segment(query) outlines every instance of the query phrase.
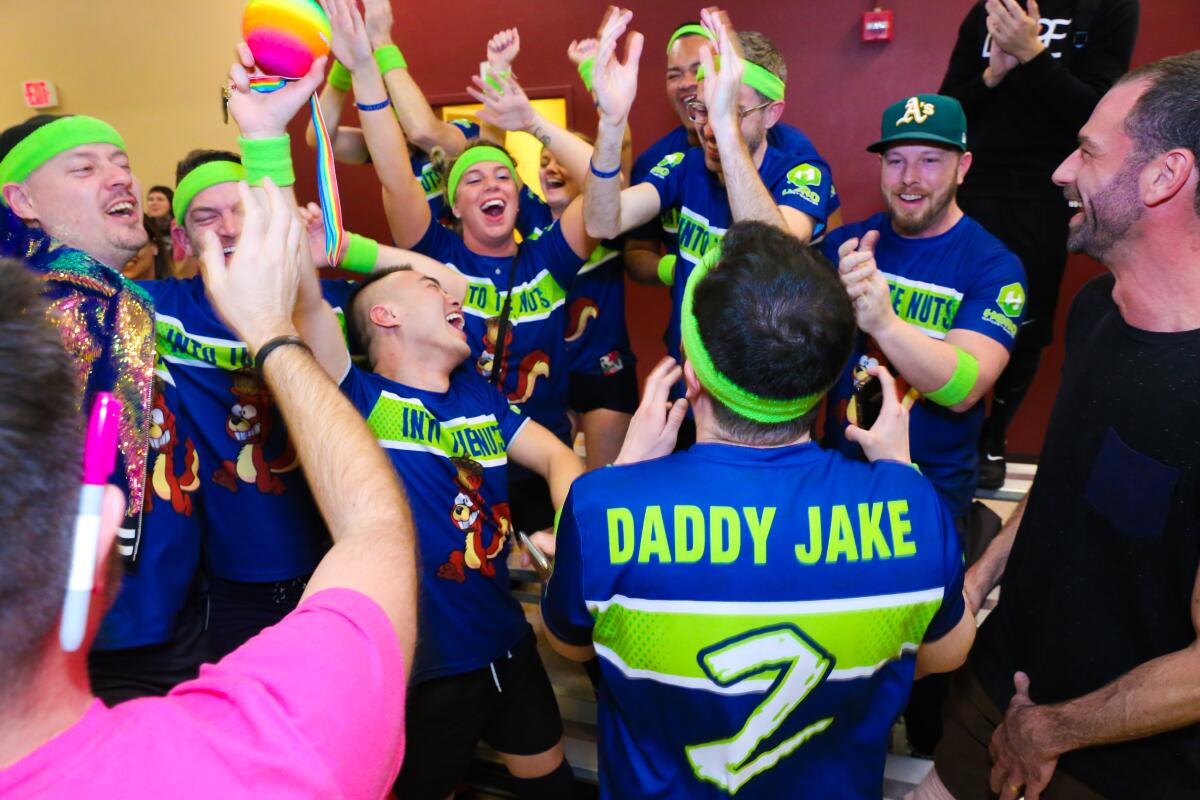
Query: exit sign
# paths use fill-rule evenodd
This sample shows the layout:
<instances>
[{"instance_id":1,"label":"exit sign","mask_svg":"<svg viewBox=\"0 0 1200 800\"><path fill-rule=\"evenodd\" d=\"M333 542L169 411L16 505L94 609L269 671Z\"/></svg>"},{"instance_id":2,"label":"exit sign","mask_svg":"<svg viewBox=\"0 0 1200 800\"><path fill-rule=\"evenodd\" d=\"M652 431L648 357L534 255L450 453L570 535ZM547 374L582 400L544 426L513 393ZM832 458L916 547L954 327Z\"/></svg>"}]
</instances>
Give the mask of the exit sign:
<instances>
[{"instance_id":1,"label":"exit sign","mask_svg":"<svg viewBox=\"0 0 1200 800\"><path fill-rule=\"evenodd\" d=\"M38 80L40 81L27 81L23 83L23 94L26 104L30 107L36 109L53 108L58 106L58 97L56 88L51 81Z\"/></svg>"}]
</instances>

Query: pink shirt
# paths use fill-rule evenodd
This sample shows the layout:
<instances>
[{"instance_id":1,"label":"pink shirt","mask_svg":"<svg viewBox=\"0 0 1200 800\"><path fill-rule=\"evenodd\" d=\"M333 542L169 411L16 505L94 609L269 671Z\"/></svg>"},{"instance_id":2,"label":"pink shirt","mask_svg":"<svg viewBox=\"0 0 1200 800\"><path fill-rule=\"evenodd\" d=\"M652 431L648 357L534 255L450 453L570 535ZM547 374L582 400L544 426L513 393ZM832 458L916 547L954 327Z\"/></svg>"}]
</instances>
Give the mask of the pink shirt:
<instances>
[{"instance_id":1,"label":"pink shirt","mask_svg":"<svg viewBox=\"0 0 1200 800\"><path fill-rule=\"evenodd\" d=\"M194 798L206 800L293 798L380 798L387 794L399 770L403 753L405 677L397 635L383 610L365 595L346 589L330 589L314 595L284 619L214 665L204 665L197 679L180 685L164 698L143 698L107 709L98 699L77 723L0 774L0 797L96 799L131 798Z\"/></svg>"}]
</instances>

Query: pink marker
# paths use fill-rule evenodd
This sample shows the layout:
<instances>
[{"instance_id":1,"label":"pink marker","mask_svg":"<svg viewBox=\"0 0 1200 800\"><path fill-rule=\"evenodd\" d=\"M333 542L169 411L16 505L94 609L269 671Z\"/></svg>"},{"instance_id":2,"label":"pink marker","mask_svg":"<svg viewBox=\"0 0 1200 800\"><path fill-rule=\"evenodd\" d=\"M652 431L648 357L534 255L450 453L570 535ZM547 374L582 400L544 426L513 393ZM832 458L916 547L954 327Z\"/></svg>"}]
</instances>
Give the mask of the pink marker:
<instances>
[{"instance_id":1,"label":"pink marker","mask_svg":"<svg viewBox=\"0 0 1200 800\"><path fill-rule=\"evenodd\" d=\"M84 637L96 564L104 488L116 464L120 403L108 392L97 393L91 412L84 445L83 482L75 528L67 589L60 626L60 643L64 651L73 652L79 648Z\"/></svg>"}]
</instances>

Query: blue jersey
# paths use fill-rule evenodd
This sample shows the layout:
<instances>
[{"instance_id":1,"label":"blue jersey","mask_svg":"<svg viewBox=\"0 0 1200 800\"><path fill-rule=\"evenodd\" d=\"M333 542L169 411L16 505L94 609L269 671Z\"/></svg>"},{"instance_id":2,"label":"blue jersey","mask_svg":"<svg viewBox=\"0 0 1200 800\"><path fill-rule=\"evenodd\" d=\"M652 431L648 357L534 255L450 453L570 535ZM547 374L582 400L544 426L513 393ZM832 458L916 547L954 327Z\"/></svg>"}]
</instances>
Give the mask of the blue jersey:
<instances>
[{"instance_id":1,"label":"blue jersey","mask_svg":"<svg viewBox=\"0 0 1200 800\"><path fill-rule=\"evenodd\" d=\"M159 358L148 430L149 452L136 560L124 570L119 592L102 623L92 649L99 650L122 649L155 645L171 640L179 614L192 593L200 563L203 514L199 491L201 464L186 420L179 413L179 397L167 364Z\"/></svg>"},{"instance_id":2,"label":"blue jersey","mask_svg":"<svg viewBox=\"0 0 1200 800\"><path fill-rule=\"evenodd\" d=\"M434 219L442 219L449 216L449 209L445 201L445 190L443 176L434 167L426 153L416 150L410 158L410 162L413 173L421 184ZM465 119L457 119L449 123L460 129L468 141L480 137L480 126Z\"/></svg>"},{"instance_id":3,"label":"blue jersey","mask_svg":"<svg viewBox=\"0 0 1200 800\"><path fill-rule=\"evenodd\" d=\"M527 420L512 408L495 388L466 365L453 372L448 392L439 393L413 388L351 366L340 387L366 420L403 480L411 508L420 554L419 635L412 683L481 668L511 649L530 630L520 605L510 592L507 563L511 525L507 499L507 450Z\"/></svg>"},{"instance_id":4,"label":"blue jersey","mask_svg":"<svg viewBox=\"0 0 1200 800\"><path fill-rule=\"evenodd\" d=\"M466 278L467 290L463 305L467 333L475 369L488 380L493 374L501 316L510 283L513 288L508 335L500 371L500 384L510 401L565 442L569 438L570 426L567 416L568 376L565 336L567 307L566 298L585 259L578 257L567 243L558 224L536 239L521 242L517 257L496 257L479 255L470 250L459 235L432 219L425 235L410 249L443 262Z\"/></svg>"},{"instance_id":5,"label":"blue jersey","mask_svg":"<svg viewBox=\"0 0 1200 800\"><path fill-rule=\"evenodd\" d=\"M893 307L899 317L933 339L944 339L950 329L970 330L990 337L1012 351L1025 305L1025 275L1019 259L975 221L965 215L949 232L931 238L905 238L894 232L887 216L881 212L864 221L836 229L818 246L836 264L839 245L872 229L881 232L875 251L876 263L890 284ZM978 439L985 415L982 401L961 414L923 399L896 374L900 390L912 404L909 420L911 455L938 490L955 518L967 514L977 481ZM862 457L860 446L844 439L848 418L857 418L851 403L854 390L869 377L866 370L873 364L889 364L874 340L861 334L847 369L829 395L825 440L848 455Z\"/></svg>"},{"instance_id":6,"label":"blue jersey","mask_svg":"<svg viewBox=\"0 0 1200 800\"><path fill-rule=\"evenodd\" d=\"M910 467L894 463L863 464L809 443L770 450L706 443L662 459L587 473L574 483L558 527L555 571L543 600L544 624L560 640L577 645L594 644L603 672L597 708L602 797L652 799L829 797L878 799L892 724L905 705L914 675L916 647L947 634L963 616L963 558L952 522L928 482Z\"/></svg>"},{"instance_id":7,"label":"blue jersey","mask_svg":"<svg viewBox=\"0 0 1200 800\"><path fill-rule=\"evenodd\" d=\"M566 335L569 372L573 375L609 376L626 369L636 369L636 360L632 352L625 317L624 261L622 257L623 241L615 240L602 242L579 271L576 280L567 296L567 320ZM524 238L538 239L555 222L549 206L535 194L523 187L517 228Z\"/></svg>"},{"instance_id":8,"label":"blue jersey","mask_svg":"<svg viewBox=\"0 0 1200 800\"><path fill-rule=\"evenodd\" d=\"M714 173L707 169L701 148L693 148L687 151L669 154L650 170L646 181L658 191L662 209L679 208L680 216L675 251L677 258L675 278L672 288L672 310L665 341L670 355L680 361L680 317L684 288L692 270L709 248L721 241L733 220L726 190ZM814 236L819 235L829 212L832 184L831 174L825 162L815 157L805 159L768 147L758 173L777 205L790 207L805 213L816 220Z\"/></svg>"},{"instance_id":9,"label":"blue jersey","mask_svg":"<svg viewBox=\"0 0 1200 800\"><path fill-rule=\"evenodd\" d=\"M282 419L270 393L257 374L244 343L224 325L206 297L201 277L185 280L150 281L143 284L155 302L158 352L179 395L178 417L185 421L199 457L201 492L205 500L205 557L210 574L227 580L266 583L310 574L329 545L328 534L311 496ZM340 311L351 286L346 281L322 281L325 298Z\"/></svg>"},{"instance_id":10,"label":"blue jersey","mask_svg":"<svg viewBox=\"0 0 1200 800\"><path fill-rule=\"evenodd\" d=\"M687 129L682 124L673 129L640 154L635 161L631 173L631 185L646 181L651 169L672 153L684 153L690 148ZM780 122L768 130L767 141L770 146L808 161L815 160L824 161L809 138L798 128ZM663 208L658 219L630 233L631 238L662 241L669 253L675 252L679 217L679 208ZM841 206L830 172L830 198L826 213L831 214Z\"/></svg>"}]
</instances>

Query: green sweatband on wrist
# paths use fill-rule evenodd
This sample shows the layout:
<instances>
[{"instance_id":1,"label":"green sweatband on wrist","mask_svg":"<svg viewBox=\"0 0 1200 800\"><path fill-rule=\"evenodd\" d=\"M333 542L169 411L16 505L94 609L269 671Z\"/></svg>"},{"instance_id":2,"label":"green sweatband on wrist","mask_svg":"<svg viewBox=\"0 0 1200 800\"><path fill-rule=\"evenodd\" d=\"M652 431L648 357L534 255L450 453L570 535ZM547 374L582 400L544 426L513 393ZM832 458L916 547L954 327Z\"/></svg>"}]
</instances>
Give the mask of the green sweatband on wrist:
<instances>
[{"instance_id":1,"label":"green sweatband on wrist","mask_svg":"<svg viewBox=\"0 0 1200 800\"><path fill-rule=\"evenodd\" d=\"M334 60L333 65L330 70L327 80L329 86L343 93L349 91L352 85L352 73L341 62Z\"/></svg>"},{"instance_id":2,"label":"green sweatband on wrist","mask_svg":"<svg viewBox=\"0 0 1200 800\"><path fill-rule=\"evenodd\" d=\"M585 86L589 93L593 90L593 72L595 64L595 57L589 57L578 65L578 72Z\"/></svg>"},{"instance_id":3,"label":"green sweatband on wrist","mask_svg":"<svg viewBox=\"0 0 1200 800\"><path fill-rule=\"evenodd\" d=\"M676 263L677 257L673 254L669 254L663 256L659 261L657 267L657 275L661 283L666 286L674 286Z\"/></svg>"},{"instance_id":4,"label":"green sweatband on wrist","mask_svg":"<svg viewBox=\"0 0 1200 800\"><path fill-rule=\"evenodd\" d=\"M506 70L494 71L488 70L485 80L486 83L498 92L503 93L503 87L499 80L509 78L512 74L511 70Z\"/></svg>"},{"instance_id":5,"label":"green sweatband on wrist","mask_svg":"<svg viewBox=\"0 0 1200 800\"><path fill-rule=\"evenodd\" d=\"M56 156L80 146L91 144L110 144L124 150L126 145L119 133L109 124L90 116L75 115L63 117L39 127L14 146L0 162L0 184L24 182L34 171Z\"/></svg>"},{"instance_id":6,"label":"green sweatband on wrist","mask_svg":"<svg viewBox=\"0 0 1200 800\"><path fill-rule=\"evenodd\" d=\"M681 26L673 32L668 42L667 51L668 56L673 45L677 40L686 36L695 35L701 36L707 39L711 42L716 42L715 38L711 31L699 24L686 24Z\"/></svg>"},{"instance_id":7,"label":"green sweatband on wrist","mask_svg":"<svg viewBox=\"0 0 1200 800\"><path fill-rule=\"evenodd\" d=\"M338 266L343 269L363 274L371 273L378 261L379 243L364 236L354 233L349 233L347 249Z\"/></svg>"},{"instance_id":8,"label":"green sweatband on wrist","mask_svg":"<svg viewBox=\"0 0 1200 800\"><path fill-rule=\"evenodd\" d=\"M951 407L960 403L967 398L976 385L979 373L979 362L974 356L961 348L955 346L957 361L954 372L946 384L934 391L924 394L925 398L939 405L946 407Z\"/></svg>"},{"instance_id":9,"label":"green sweatband on wrist","mask_svg":"<svg viewBox=\"0 0 1200 800\"><path fill-rule=\"evenodd\" d=\"M206 189L219 184L246 180L246 172L242 165L232 161L220 160L203 163L185 175L176 186L172 203L172 211L177 223L182 226L189 205L198 194Z\"/></svg>"},{"instance_id":10,"label":"green sweatband on wrist","mask_svg":"<svg viewBox=\"0 0 1200 800\"><path fill-rule=\"evenodd\" d=\"M292 186L295 182L290 147L290 137L286 133L282 136L266 139L248 139L239 136L238 141L246 174L246 180L253 186L260 186L264 177L270 177L278 187Z\"/></svg>"},{"instance_id":11,"label":"green sweatband on wrist","mask_svg":"<svg viewBox=\"0 0 1200 800\"><path fill-rule=\"evenodd\" d=\"M406 60L400 50L396 45L389 45L374 50L374 58L380 71L381 75L396 69L407 69L408 67Z\"/></svg>"},{"instance_id":12,"label":"green sweatband on wrist","mask_svg":"<svg viewBox=\"0 0 1200 800\"><path fill-rule=\"evenodd\" d=\"M766 69L743 58L742 62L743 70L742 83L754 89L763 96L773 101L782 101L784 98L786 86L783 80ZM702 66L697 73L697 80L703 80L706 72ZM719 57L714 57L714 65L719 69Z\"/></svg>"}]
</instances>

